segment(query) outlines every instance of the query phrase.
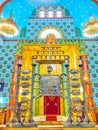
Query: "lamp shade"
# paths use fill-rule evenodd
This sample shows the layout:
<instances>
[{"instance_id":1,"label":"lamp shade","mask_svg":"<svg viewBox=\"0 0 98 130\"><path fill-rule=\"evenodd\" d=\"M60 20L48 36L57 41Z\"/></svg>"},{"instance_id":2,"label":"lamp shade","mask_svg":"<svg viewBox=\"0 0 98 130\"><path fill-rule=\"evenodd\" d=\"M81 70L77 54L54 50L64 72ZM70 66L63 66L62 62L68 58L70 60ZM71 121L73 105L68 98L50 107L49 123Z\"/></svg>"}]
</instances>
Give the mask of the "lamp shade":
<instances>
[{"instance_id":1,"label":"lamp shade","mask_svg":"<svg viewBox=\"0 0 98 130\"><path fill-rule=\"evenodd\" d=\"M90 19L90 20L86 22L86 24L84 26L84 30L83 31L85 36L90 37L94 37L98 36L98 19L93 18L91 14Z\"/></svg>"},{"instance_id":2,"label":"lamp shade","mask_svg":"<svg viewBox=\"0 0 98 130\"><path fill-rule=\"evenodd\" d=\"M5 19L1 19L0 24L0 33L4 36L11 37L19 35L18 34L18 28L15 22L12 18L3 18Z\"/></svg>"}]
</instances>

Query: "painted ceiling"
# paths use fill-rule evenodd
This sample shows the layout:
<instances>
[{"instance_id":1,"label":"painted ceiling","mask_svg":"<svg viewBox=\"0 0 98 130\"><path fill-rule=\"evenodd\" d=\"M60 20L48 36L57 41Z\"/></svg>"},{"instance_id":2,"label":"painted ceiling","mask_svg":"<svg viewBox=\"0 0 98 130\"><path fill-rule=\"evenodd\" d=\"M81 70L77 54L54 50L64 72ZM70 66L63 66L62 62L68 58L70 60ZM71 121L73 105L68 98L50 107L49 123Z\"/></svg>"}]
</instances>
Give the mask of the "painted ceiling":
<instances>
[{"instance_id":1,"label":"painted ceiling","mask_svg":"<svg viewBox=\"0 0 98 130\"><path fill-rule=\"evenodd\" d=\"M89 20L90 16L91 13L94 18L98 18L98 5L91 0L12 0L12 1L5 5L3 9L1 14L1 18L5 18L9 17L11 10L12 8L12 14L13 18L16 22L18 26L19 30L21 30L21 28L26 27L28 22L28 17L32 16L31 15L32 10L36 8L37 6L44 5L46 6L51 5L55 5L53 6L59 5L63 6L69 10L70 12L70 17L71 15L74 19L74 23L75 27L79 27L82 31L83 30L83 26L85 23L85 22ZM0 0L0 6L2 3L6 0Z\"/></svg>"}]
</instances>

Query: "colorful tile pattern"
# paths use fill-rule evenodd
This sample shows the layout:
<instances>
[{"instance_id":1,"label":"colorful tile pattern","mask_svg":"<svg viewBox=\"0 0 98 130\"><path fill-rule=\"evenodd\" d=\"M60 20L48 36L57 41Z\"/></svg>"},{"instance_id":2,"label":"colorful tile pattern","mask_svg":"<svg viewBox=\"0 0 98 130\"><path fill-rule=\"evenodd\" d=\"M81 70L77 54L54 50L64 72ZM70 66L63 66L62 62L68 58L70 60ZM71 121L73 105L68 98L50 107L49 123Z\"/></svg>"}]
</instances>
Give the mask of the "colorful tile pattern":
<instances>
[{"instance_id":1,"label":"colorful tile pattern","mask_svg":"<svg viewBox=\"0 0 98 130\"><path fill-rule=\"evenodd\" d=\"M10 82L12 74L11 70L12 70L13 67L14 55L16 51L17 43L17 41L13 40L2 40L2 38L0 38L0 83L4 83L4 87L2 91L0 93L0 107L4 107L6 106L9 99L9 94ZM33 16L28 18L27 33L27 40L36 40L38 39L38 35L41 29L44 27L52 26L57 27L61 30L64 35L64 39L68 42L67 40L70 39L72 39L73 45L75 42L74 43L75 33L74 29L75 30L73 17L67 16L63 18L37 18ZM88 53L88 57L90 73L92 83L94 99L95 102L97 107L98 107L98 41L97 39L89 40L91 39L86 39L84 40L85 44L86 52ZM61 44L65 44L65 41L62 40ZM18 50L19 53L22 50ZM20 45L20 49L22 46L23 45ZM31 44L33 43L32 41ZM59 42L58 44L60 44Z\"/></svg>"},{"instance_id":2,"label":"colorful tile pattern","mask_svg":"<svg viewBox=\"0 0 98 130\"><path fill-rule=\"evenodd\" d=\"M38 39L38 34L40 30L41 29L46 26L47 26L48 29L48 26L55 26L59 28L59 29L63 31L62 32L64 35L64 39L73 39L75 37L74 26L73 18L72 17L58 18L45 19L47 18L43 19L45 18L35 18L31 17L28 19L27 34L27 38L30 39L35 40L33 39Z\"/></svg>"},{"instance_id":3,"label":"colorful tile pattern","mask_svg":"<svg viewBox=\"0 0 98 130\"><path fill-rule=\"evenodd\" d=\"M0 42L0 83L4 83L4 86L3 91L0 91L0 108L5 107L7 105L9 98L9 92L10 82L12 74L11 71L13 67L14 56L15 50L16 52L17 42L15 41L2 41L4 42Z\"/></svg>"},{"instance_id":4,"label":"colorful tile pattern","mask_svg":"<svg viewBox=\"0 0 98 130\"><path fill-rule=\"evenodd\" d=\"M90 74L92 83L93 93L95 103L98 108L98 40L94 39L96 40L86 40L85 43L85 47L88 54L88 58L89 64Z\"/></svg>"}]
</instances>

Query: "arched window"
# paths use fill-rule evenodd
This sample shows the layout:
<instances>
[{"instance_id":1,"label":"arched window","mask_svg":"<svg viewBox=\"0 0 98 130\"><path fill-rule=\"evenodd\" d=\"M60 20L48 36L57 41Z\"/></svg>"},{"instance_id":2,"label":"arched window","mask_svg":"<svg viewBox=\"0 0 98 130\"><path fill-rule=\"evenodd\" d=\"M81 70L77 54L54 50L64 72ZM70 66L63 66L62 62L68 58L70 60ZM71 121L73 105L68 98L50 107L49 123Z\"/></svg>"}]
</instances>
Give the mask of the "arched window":
<instances>
[{"instance_id":1,"label":"arched window","mask_svg":"<svg viewBox=\"0 0 98 130\"><path fill-rule=\"evenodd\" d=\"M62 11L57 11L57 17L62 17Z\"/></svg>"},{"instance_id":2,"label":"arched window","mask_svg":"<svg viewBox=\"0 0 98 130\"><path fill-rule=\"evenodd\" d=\"M46 39L46 37L49 33L50 36L50 34L54 35L56 39L64 39L64 35L61 29L56 26L46 26L42 28L41 28L38 34L38 39Z\"/></svg>"},{"instance_id":3,"label":"arched window","mask_svg":"<svg viewBox=\"0 0 98 130\"><path fill-rule=\"evenodd\" d=\"M57 30L55 29L50 28L48 29L43 30L39 37L39 39L46 39L46 36L49 34L54 34L54 36L58 39L63 39L63 37L61 33Z\"/></svg>"},{"instance_id":4,"label":"arched window","mask_svg":"<svg viewBox=\"0 0 98 130\"><path fill-rule=\"evenodd\" d=\"M51 18L53 17L53 11L48 11L48 17Z\"/></svg>"},{"instance_id":5,"label":"arched window","mask_svg":"<svg viewBox=\"0 0 98 130\"><path fill-rule=\"evenodd\" d=\"M45 11L40 11L40 17L43 18L45 17Z\"/></svg>"}]
</instances>

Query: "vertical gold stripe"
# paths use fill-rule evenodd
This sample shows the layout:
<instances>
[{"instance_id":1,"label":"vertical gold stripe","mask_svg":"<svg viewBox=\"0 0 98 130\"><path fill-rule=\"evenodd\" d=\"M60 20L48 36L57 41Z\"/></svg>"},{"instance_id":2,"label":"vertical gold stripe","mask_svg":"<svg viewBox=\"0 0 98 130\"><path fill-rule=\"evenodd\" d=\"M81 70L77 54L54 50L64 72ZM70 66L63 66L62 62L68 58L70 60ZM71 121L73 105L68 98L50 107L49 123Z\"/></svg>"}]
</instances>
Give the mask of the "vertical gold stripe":
<instances>
[{"instance_id":1,"label":"vertical gold stripe","mask_svg":"<svg viewBox=\"0 0 98 130\"><path fill-rule=\"evenodd\" d=\"M39 115L44 115L44 97L40 97L39 100Z\"/></svg>"},{"instance_id":2,"label":"vertical gold stripe","mask_svg":"<svg viewBox=\"0 0 98 130\"><path fill-rule=\"evenodd\" d=\"M64 115L64 104L62 103L64 103L62 98L60 98L60 114L63 115Z\"/></svg>"}]
</instances>

